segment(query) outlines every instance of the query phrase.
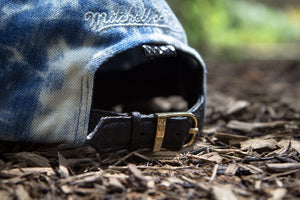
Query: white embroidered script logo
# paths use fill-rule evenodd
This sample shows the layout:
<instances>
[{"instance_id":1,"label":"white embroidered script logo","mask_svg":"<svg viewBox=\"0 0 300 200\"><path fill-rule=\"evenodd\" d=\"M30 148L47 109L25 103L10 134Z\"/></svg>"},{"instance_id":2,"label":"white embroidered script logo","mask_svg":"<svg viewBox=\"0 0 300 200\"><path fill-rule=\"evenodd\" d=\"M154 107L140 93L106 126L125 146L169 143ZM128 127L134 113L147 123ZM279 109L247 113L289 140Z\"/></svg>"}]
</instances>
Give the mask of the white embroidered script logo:
<instances>
[{"instance_id":1,"label":"white embroidered script logo","mask_svg":"<svg viewBox=\"0 0 300 200\"><path fill-rule=\"evenodd\" d=\"M182 32L181 28L170 12L164 9L161 13L157 10L149 8L145 8L141 13L136 14L134 8L135 7L130 7L130 9L126 12L120 9L116 11L111 11L110 13L104 12L94 12L88 11L90 12L85 13L84 18L85 21L89 22L89 27L93 30L99 32L105 29L113 27L130 26L148 26L164 28L169 29L176 32Z\"/></svg>"}]
</instances>

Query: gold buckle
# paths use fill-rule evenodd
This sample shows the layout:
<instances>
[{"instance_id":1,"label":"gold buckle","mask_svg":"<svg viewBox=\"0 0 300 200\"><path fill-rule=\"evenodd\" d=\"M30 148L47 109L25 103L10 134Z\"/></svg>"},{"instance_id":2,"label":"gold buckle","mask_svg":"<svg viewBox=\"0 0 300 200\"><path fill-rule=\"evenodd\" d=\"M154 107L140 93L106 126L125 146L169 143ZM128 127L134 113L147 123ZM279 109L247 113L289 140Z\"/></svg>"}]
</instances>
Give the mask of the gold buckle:
<instances>
[{"instance_id":1,"label":"gold buckle","mask_svg":"<svg viewBox=\"0 0 300 200\"><path fill-rule=\"evenodd\" d=\"M155 113L155 115L157 118L157 127L155 140L153 150L153 152L157 152L161 150L162 145L165 133L166 123L167 118L174 117L189 117L193 119L195 123L195 127L194 128L190 128L189 133L193 135L190 141L182 147L190 146L194 141L195 137L199 130L198 127L198 123L197 119L192 113L186 112L175 112L173 113Z\"/></svg>"}]
</instances>

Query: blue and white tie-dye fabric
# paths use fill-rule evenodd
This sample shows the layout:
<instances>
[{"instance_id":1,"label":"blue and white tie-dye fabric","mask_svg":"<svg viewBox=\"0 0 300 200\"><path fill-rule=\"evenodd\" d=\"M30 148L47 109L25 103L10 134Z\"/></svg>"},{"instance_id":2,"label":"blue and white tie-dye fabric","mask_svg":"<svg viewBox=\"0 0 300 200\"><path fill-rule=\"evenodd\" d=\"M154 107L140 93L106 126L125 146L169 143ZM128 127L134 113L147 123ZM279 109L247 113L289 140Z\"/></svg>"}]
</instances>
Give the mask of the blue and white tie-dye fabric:
<instances>
[{"instance_id":1,"label":"blue and white tie-dye fabric","mask_svg":"<svg viewBox=\"0 0 300 200\"><path fill-rule=\"evenodd\" d=\"M176 48L194 55L204 67L203 61L198 53L187 45L187 40L184 30L164 0L22 0L14 1L0 0L0 140L32 142L66 142L80 145L84 143L87 133L93 86L93 79L95 71L108 59L125 50L147 43L173 44Z\"/></svg>"}]
</instances>

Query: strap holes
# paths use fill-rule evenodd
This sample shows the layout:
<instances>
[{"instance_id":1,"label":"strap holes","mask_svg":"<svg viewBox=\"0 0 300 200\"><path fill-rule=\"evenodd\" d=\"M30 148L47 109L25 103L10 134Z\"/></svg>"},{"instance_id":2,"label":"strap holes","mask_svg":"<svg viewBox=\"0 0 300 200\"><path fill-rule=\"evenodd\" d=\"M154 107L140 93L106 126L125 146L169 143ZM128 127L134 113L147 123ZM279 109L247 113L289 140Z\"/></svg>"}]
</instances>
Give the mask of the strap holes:
<instances>
[{"instance_id":1,"label":"strap holes","mask_svg":"<svg viewBox=\"0 0 300 200\"><path fill-rule=\"evenodd\" d=\"M180 133L178 132L177 131L176 136L180 136Z\"/></svg>"},{"instance_id":2,"label":"strap holes","mask_svg":"<svg viewBox=\"0 0 300 200\"><path fill-rule=\"evenodd\" d=\"M146 134L144 132L140 132L140 135L143 136Z\"/></svg>"}]
</instances>

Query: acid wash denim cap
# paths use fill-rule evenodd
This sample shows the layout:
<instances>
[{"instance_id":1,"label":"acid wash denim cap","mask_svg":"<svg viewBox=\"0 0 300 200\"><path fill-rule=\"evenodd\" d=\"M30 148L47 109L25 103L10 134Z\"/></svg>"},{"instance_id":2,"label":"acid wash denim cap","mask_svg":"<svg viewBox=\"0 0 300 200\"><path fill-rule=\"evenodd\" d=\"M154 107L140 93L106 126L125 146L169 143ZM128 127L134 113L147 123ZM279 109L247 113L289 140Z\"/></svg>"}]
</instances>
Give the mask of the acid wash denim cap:
<instances>
[{"instance_id":1,"label":"acid wash denim cap","mask_svg":"<svg viewBox=\"0 0 300 200\"><path fill-rule=\"evenodd\" d=\"M205 65L199 54L193 49L188 46L185 31L168 5L164 0L24 0L12 1L0 0L0 140L5 141L45 143L68 143L80 146L86 144L86 137L89 131L90 116L93 105L94 95L99 99L106 99L103 104L104 109L109 102L117 99L118 92L129 90L132 85L128 85L126 79L119 85L121 89L111 92L110 85L124 77L130 77L130 81L136 80L143 81L147 75L142 72L135 72L138 78L121 75L130 73L130 69L135 69L142 65L149 74L153 68L144 64L158 59L158 63L167 63L173 60L190 60L181 62L201 72L198 78L191 74L187 81L193 81L198 91L193 91L205 97ZM152 96L161 96L179 93L179 89L173 89L169 93L162 82L158 87L155 78L161 72L154 67L156 71L150 74L149 83L140 83L141 87L145 85L151 85L147 89L134 92L136 96L148 94L144 91L152 87L160 93L150 92ZM95 90L97 80L103 88L107 88L107 93ZM101 74L102 69L113 76L101 76L97 77L97 73ZM167 84L169 76L163 76ZM168 70L172 72L172 66L168 66ZM191 97L193 92L187 92ZM189 72L183 72L188 76ZM114 99L109 98L112 94ZM107 77L106 82L102 81Z\"/></svg>"}]
</instances>

